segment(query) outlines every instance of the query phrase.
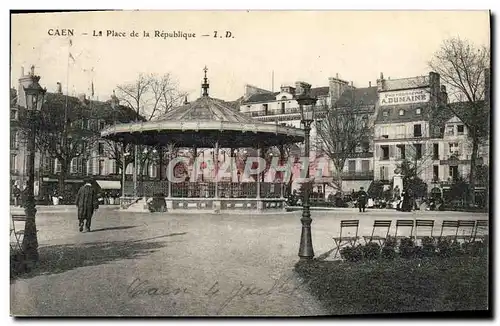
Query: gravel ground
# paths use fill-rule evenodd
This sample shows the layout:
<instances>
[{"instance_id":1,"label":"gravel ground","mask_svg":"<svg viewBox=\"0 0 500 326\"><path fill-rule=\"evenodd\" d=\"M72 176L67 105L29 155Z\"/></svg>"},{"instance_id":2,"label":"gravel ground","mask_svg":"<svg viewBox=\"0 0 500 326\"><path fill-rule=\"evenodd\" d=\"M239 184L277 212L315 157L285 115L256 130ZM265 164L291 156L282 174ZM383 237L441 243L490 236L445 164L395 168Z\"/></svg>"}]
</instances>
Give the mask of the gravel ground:
<instances>
[{"instance_id":1,"label":"gravel ground","mask_svg":"<svg viewBox=\"0 0 500 326\"><path fill-rule=\"evenodd\" d=\"M76 316L174 316L189 315L193 316L220 315L266 316L320 315L327 314L316 298L309 294L293 270L297 257L301 229L299 212L276 214L251 215L171 214L128 213L116 211L113 207L102 207L96 214L91 233L78 233L76 212L71 209L57 210L38 210L37 223L41 262L38 269L11 282L11 315ZM445 219L487 219L487 215L455 212L427 212L405 213L393 211L371 211L361 214L353 210L313 212L312 236L316 256L325 256L333 247L331 236L338 236L340 219L360 219L360 235L370 235L374 219L420 218L437 220L434 233L439 234L441 221Z\"/></svg>"}]
</instances>

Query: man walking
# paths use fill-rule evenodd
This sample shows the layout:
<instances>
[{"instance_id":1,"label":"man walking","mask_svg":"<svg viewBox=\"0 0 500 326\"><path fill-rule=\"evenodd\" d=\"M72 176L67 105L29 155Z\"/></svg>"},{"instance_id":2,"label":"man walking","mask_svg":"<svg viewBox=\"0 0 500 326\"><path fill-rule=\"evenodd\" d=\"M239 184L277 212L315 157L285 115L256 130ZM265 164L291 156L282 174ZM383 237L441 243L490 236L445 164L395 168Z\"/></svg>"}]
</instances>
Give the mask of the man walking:
<instances>
[{"instance_id":1,"label":"man walking","mask_svg":"<svg viewBox=\"0 0 500 326\"><path fill-rule=\"evenodd\" d=\"M366 203L368 198L368 194L365 192L363 187L360 187L360 191L358 193L358 202L359 212L365 212L366 208Z\"/></svg>"},{"instance_id":2,"label":"man walking","mask_svg":"<svg viewBox=\"0 0 500 326\"><path fill-rule=\"evenodd\" d=\"M76 200L76 205L78 209L79 231L83 232L84 222L85 220L85 231L90 233L91 221L94 210L98 208L98 203L97 194L94 188L92 187L90 179L86 179L84 185L79 189Z\"/></svg>"}]
</instances>

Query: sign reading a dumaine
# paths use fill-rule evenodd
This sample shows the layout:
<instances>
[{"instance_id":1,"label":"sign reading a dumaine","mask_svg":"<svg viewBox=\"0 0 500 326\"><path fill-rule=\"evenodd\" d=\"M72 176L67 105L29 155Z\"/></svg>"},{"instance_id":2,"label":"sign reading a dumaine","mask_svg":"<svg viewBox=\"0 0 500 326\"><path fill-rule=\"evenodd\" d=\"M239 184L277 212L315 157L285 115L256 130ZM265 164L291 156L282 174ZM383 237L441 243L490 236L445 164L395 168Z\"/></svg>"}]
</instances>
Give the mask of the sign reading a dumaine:
<instances>
[{"instance_id":1,"label":"sign reading a dumaine","mask_svg":"<svg viewBox=\"0 0 500 326\"><path fill-rule=\"evenodd\" d=\"M422 103L430 101L430 94L428 89L413 89L415 90L393 91L379 93L379 106L396 105L407 104Z\"/></svg>"}]
</instances>

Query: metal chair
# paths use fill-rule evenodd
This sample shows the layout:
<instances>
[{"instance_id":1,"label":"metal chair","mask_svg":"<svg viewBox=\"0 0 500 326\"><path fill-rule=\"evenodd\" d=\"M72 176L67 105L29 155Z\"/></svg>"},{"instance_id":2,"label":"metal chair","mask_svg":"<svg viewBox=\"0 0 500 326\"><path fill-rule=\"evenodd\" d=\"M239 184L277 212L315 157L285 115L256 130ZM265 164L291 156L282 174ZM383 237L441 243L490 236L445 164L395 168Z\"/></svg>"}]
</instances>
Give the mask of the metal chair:
<instances>
[{"instance_id":1,"label":"metal chair","mask_svg":"<svg viewBox=\"0 0 500 326\"><path fill-rule=\"evenodd\" d=\"M458 226L456 240L463 240L464 242L468 242L472 240L473 238L474 231L475 229L476 221L472 220L459 220L458 222ZM458 233L461 228L463 234L459 235Z\"/></svg>"},{"instance_id":2,"label":"metal chair","mask_svg":"<svg viewBox=\"0 0 500 326\"><path fill-rule=\"evenodd\" d=\"M378 241L381 246L383 245L389 234L389 232L392 222L391 220L375 220L373 226L371 236L364 236L364 240L368 243L374 241L372 240ZM387 229L385 233L385 236L375 235L374 236L375 230L376 229Z\"/></svg>"},{"instance_id":3,"label":"metal chair","mask_svg":"<svg viewBox=\"0 0 500 326\"><path fill-rule=\"evenodd\" d=\"M450 221L446 220L442 222L440 236L439 235L439 240L444 239L451 239L454 241L455 241L458 234L458 221ZM453 235L444 235L443 237L443 233L445 228L447 229L451 229L455 231Z\"/></svg>"},{"instance_id":4,"label":"metal chair","mask_svg":"<svg viewBox=\"0 0 500 326\"><path fill-rule=\"evenodd\" d=\"M397 240L398 239L405 238L408 236L399 236L397 235L398 231L398 228L402 227L406 227L406 228L410 227L411 228L409 237L413 237L414 221L412 220L397 220L396 223L395 239Z\"/></svg>"},{"instance_id":5,"label":"metal chair","mask_svg":"<svg viewBox=\"0 0 500 326\"><path fill-rule=\"evenodd\" d=\"M354 246L359 239L358 235L359 227L359 220L342 220L340 224L340 235L339 237L335 237L331 238L334 240L336 246L336 250L334 255L333 258L335 258L339 252L342 246L350 245ZM355 236L343 236L343 230L347 228L355 228Z\"/></svg>"},{"instance_id":6,"label":"metal chair","mask_svg":"<svg viewBox=\"0 0 500 326\"><path fill-rule=\"evenodd\" d=\"M433 220L418 220L417 218L415 225L415 239L421 239L427 237L432 237L433 235L433 230L435 221ZM418 235L419 226L421 228L430 228L430 234L428 235Z\"/></svg>"},{"instance_id":7,"label":"metal chair","mask_svg":"<svg viewBox=\"0 0 500 326\"><path fill-rule=\"evenodd\" d=\"M472 241L474 241L479 238L480 240L484 240L486 235L488 234L488 220L477 220L476 222L474 234Z\"/></svg>"}]
</instances>

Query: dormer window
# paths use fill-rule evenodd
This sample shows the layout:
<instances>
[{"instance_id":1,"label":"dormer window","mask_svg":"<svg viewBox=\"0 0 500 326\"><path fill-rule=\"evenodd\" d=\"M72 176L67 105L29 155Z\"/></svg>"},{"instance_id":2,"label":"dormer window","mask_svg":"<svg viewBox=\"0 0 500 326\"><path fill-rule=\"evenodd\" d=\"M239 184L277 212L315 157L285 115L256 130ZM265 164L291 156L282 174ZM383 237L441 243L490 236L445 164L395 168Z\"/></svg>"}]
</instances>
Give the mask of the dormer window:
<instances>
[{"instance_id":1,"label":"dormer window","mask_svg":"<svg viewBox=\"0 0 500 326\"><path fill-rule=\"evenodd\" d=\"M419 115L421 114L421 109L419 108L416 109L416 114Z\"/></svg>"},{"instance_id":2,"label":"dormer window","mask_svg":"<svg viewBox=\"0 0 500 326\"><path fill-rule=\"evenodd\" d=\"M402 109L399 110L399 115L402 116L404 115L404 110Z\"/></svg>"},{"instance_id":3,"label":"dormer window","mask_svg":"<svg viewBox=\"0 0 500 326\"><path fill-rule=\"evenodd\" d=\"M287 97L286 96L282 96L281 99L282 100L287 100Z\"/></svg>"},{"instance_id":4,"label":"dormer window","mask_svg":"<svg viewBox=\"0 0 500 326\"><path fill-rule=\"evenodd\" d=\"M388 111L383 111L383 115L384 117L388 117Z\"/></svg>"}]
</instances>

